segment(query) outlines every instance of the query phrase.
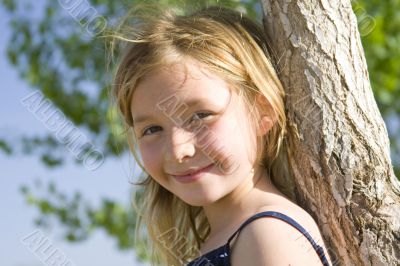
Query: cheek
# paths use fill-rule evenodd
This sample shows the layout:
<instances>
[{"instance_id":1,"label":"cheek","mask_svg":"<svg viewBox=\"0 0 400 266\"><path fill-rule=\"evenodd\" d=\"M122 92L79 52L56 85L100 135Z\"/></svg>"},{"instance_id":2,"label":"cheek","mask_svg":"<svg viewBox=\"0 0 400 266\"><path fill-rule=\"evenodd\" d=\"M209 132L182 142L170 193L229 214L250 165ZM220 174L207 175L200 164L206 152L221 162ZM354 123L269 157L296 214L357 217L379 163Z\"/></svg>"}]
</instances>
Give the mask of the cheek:
<instances>
[{"instance_id":1,"label":"cheek","mask_svg":"<svg viewBox=\"0 0 400 266\"><path fill-rule=\"evenodd\" d=\"M156 176L157 169L161 163L159 159L160 157L159 153L160 149L159 148L157 149L156 145L153 145L144 143L140 143L139 145L139 149L142 159L145 170L152 176Z\"/></svg>"},{"instance_id":2,"label":"cheek","mask_svg":"<svg viewBox=\"0 0 400 266\"><path fill-rule=\"evenodd\" d=\"M237 167L238 158L237 158L236 154L240 153L240 142L237 141L236 133L231 132L237 132L237 127L236 123L232 123L228 121L219 121L208 127L207 130L202 130L197 136L197 140L198 146L201 151L208 159L216 164L220 172L224 174L229 174L233 172Z\"/></svg>"}]
</instances>

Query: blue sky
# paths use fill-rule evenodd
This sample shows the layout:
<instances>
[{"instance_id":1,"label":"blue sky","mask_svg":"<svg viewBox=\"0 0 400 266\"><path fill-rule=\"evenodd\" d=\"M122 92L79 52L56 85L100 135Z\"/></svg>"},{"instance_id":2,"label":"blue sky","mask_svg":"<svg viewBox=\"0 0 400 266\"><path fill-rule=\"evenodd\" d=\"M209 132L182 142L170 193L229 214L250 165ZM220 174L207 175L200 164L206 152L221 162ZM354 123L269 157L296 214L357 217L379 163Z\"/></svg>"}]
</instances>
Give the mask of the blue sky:
<instances>
[{"instance_id":1,"label":"blue sky","mask_svg":"<svg viewBox=\"0 0 400 266\"><path fill-rule=\"evenodd\" d=\"M8 157L0 151L0 191L1 195L0 208L2 210L0 248L1 265L8 266L28 266L45 265L40 260L21 240L39 228L32 222L38 213L34 208L28 206L19 190L20 186L24 184L32 186L35 179L41 179L45 185L48 181L54 181L59 189L68 193L81 190L84 198L89 200L93 205L97 205L103 196L129 205L130 197L130 191L134 164L132 159L128 156L118 159L108 160L95 171L90 171L81 166L69 163L62 167L51 170L45 167L36 157L19 155ZM21 99L33 92L24 81L20 80L17 73L7 62L5 51L6 44L10 34L7 15L0 7L0 26L2 33L0 40L0 74L1 78L0 93L0 136L9 139L15 139L21 135L44 135L49 133L45 125L32 114L20 103ZM55 227L42 232L52 245L64 253L67 259L77 265L91 265L102 266L111 265L129 266L147 265L136 262L134 251L123 252L118 251L116 243L103 232L98 231L86 242L72 245L60 239L62 231L56 222ZM70 154L66 148L66 154Z\"/></svg>"}]
</instances>

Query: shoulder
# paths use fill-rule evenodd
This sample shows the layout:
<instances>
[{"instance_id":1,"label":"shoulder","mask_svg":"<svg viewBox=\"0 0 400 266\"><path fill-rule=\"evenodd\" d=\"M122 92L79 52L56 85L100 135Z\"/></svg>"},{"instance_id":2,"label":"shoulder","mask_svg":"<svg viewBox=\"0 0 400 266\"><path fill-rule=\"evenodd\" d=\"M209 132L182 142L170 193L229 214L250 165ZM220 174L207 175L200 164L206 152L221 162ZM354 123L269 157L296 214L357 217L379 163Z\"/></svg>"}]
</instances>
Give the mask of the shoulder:
<instances>
[{"instance_id":1,"label":"shoulder","mask_svg":"<svg viewBox=\"0 0 400 266\"><path fill-rule=\"evenodd\" d=\"M233 266L242 265L301 265L319 266L322 265L318 256L311 244L300 231L284 221L279 219L266 217L254 220L243 229L238 236L232 243L232 256L231 261ZM317 225L311 216L300 207L296 208L284 206L268 206L260 209L259 212L268 211L276 211L286 215L293 219L298 223L311 235L315 242L325 248Z\"/></svg>"}]
</instances>

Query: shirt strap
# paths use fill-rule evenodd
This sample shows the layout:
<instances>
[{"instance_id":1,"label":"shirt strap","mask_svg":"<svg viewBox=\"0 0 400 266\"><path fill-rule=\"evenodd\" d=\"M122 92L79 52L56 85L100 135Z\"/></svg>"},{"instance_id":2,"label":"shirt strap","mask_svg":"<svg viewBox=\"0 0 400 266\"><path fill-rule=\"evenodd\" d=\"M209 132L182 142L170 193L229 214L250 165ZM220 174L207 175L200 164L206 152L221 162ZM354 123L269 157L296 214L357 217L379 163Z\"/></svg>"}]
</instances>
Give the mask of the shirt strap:
<instances>
[{"instance_id":1,"label":"shirt strap","mask_svg":"<svg viewBox=\"0 0 400 266\"><path fill-rule=\"evenodd\" d=\"M296 228L299 231L307 238L319 256L322 262L323 260L325 266L326 265L330 265L324 262L328 260L326 258L322 247L316 243L309 233L307 232L305 228L304 228L293 219L286 215L282 213L274 211L266 211L254 215L246 220L230 237L228 240L227 245L229 248L230 244L230 243L237 234L239 234L242 229L247 225L253 221L260 218L265 217L271 217L279 219L284 221Z\"/></svg>"}]
</instances>

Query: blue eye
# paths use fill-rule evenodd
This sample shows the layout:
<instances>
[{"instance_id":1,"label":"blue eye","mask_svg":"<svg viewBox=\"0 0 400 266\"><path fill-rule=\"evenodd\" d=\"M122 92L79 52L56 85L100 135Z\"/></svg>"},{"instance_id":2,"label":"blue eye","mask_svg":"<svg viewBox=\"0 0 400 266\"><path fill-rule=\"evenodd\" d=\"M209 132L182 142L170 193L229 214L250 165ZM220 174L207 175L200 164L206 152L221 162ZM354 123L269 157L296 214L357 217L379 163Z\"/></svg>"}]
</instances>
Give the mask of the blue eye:
<instances>
[{"instance_id":1,"label":"blue eye","mask_svg":"<svg viewBox=\"0 0 400 266\"><path fill-rule=\"evenodd\" d=\"M202 120L211 115L212 115L212 113L204 112L197 112L199 113L195 113L186 123L186 126L188 129L192 127L193 126L200 126L196 123L201 123Z\"/></svg>"},{"instance_id":2,"label":"blue eye","mask_svg":"<svg viewBox=\"0 0 400 266\"><path fill-rule=\"evenodd\" d=\"M142 132L141 136L149 136L154 134L157 130L161 130L163 129L159 126L152 126L145 128ZM202 112L198 112L200 113L195 113L192 117L188 122L190 123L194 121L202 120L202 119L207 117L211 115L212 115L212 113Z\"/></svg>"},{"instance_id":3,"label":"blue eye","mask_svg":"<svg viewBox=\"0 0 400 266\"><path fill-rule=\"evenodd\" d=\"M211 115L212 115L212 113L202 112L197 112L199 113L195 113L190 119L186 120L183 126L185 128L189 130L193 130L193 128L195 128L199 126L201 126L203 120L207 117Z\"/></svg>"},{"instance_id":4,"label":"blue eye","mask_svg":"<svg viewBox=\"0 0 400 266\"><path fill-rule=\"evenodd\" d=\"M146 132L151 131L153 129L158 129L156 128L160 129L162 127L158 126L150 126L152 127L145 128L142 132L142 136L149 135L153 135L151 134L146 134Z\"/></svg>"},{"instance_id":5,"label":"blue eye","mask_svg":"<svg viewBox=\"0 0 400 266\"><path fill-rule=\"evenodd\" d=\"M194 115L191 120L191 121L196 120L198 120L206 117L212 114L210 113L204 112L200 112L195 114ZM197 115L198 119L194 119Z\"/></svg>"}]
</instances>

